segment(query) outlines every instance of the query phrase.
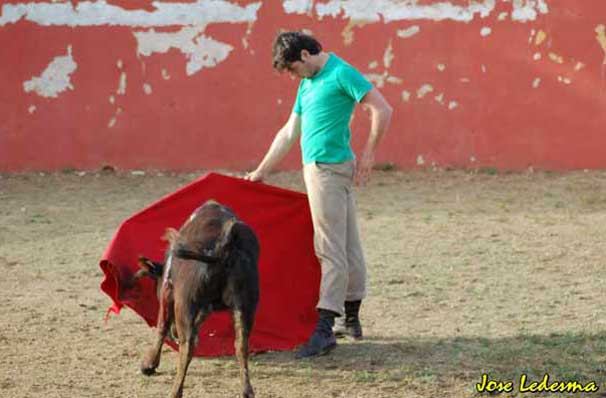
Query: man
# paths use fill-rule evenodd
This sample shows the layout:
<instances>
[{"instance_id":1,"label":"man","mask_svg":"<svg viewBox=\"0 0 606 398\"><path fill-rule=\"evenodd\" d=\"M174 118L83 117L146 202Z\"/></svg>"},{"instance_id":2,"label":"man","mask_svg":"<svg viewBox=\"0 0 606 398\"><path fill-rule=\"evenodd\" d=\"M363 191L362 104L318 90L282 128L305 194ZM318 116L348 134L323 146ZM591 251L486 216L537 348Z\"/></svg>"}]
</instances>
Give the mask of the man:
<instances>
[{"instance_id":1,"label":"man","mask_svg":"<svg viewBox=\"0 0 606 398\"><path fill-rule=\"evenodd\" d=\"M298 32L286 32L278 35L273 44L273 67L281 72L287 70L290 75L301 79L293 111L288 121L278 132L265 156L257 168L245 177L251 181L261 181L280 161L300 136L304 167L304 177L313 222L315 252L321 263L322 275L318 305L319 319L311 338L296 352L297 359L326 354L336 346L335 333L360 339L363 335L358 312L366 291L366 268L358 231L352 187L352 181L364 185L369 179L373 164L375 151L390 122L392 109L378 90L355 69L332 53L322 52L322 46L314 37ZM351 134L349 124L356 102L370 110L371 122L370 136L360 159L356 161L350 146ZM333 330L335 317L345 316Z\"/></svg>"}]
</instances>

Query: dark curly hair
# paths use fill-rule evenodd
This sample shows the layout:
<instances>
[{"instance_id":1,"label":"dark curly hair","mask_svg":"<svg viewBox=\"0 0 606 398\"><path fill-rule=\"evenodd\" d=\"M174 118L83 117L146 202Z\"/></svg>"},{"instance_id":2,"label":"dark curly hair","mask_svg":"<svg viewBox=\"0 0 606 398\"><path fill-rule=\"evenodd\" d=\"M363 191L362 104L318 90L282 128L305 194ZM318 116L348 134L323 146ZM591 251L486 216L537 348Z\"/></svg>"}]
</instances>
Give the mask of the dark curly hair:
<instances>
[{"instance_id":1,"label":"dark curly hair","mask_svg":"<svg viewBox=\"0 0 606 398\"><path fill-rule=\"evenodd\" d=\"M306 50L312 55L316 55L322 51L322 45L312 36L299 32L283 32L278 35L274 41L273 46L273 67L280 72L287 68L292 62L301 61L301 51Z\"/></svg>"}]
</instances>

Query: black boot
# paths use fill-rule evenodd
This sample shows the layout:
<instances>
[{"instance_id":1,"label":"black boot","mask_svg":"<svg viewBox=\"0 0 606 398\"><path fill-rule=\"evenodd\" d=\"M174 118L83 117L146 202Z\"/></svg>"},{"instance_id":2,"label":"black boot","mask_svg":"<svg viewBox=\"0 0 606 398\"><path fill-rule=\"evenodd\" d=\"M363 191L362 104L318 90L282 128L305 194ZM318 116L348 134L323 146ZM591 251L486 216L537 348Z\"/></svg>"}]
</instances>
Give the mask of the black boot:
<instances>
[{"instance_id":1,"label":"black boot","mask_svg":"<svg viewBox=\"0 0 606 398\"><path fill-rule=\"evenodd\" d=\"M337 319L336 324L333 329L333 331L336 337L344 337L348 336L358 340L363 339L362 327L359 318L359 311L361 303L361 300L356 301L345 301L345 316Z\"/></svg>"},{"instance_id":2,"label":"black boot","mask_svg":"<svg viewBox=\"0 0 606 398\"><path fill-rule=\"evenodd\" d=\"M327 354L336 347L336 339L332 329L334 325L334 319L338 314L329 310L319 309L319 318L314 331L308 342L299 348L295 356L296 359L309 358Z\"/></svg>"}]
</instances>

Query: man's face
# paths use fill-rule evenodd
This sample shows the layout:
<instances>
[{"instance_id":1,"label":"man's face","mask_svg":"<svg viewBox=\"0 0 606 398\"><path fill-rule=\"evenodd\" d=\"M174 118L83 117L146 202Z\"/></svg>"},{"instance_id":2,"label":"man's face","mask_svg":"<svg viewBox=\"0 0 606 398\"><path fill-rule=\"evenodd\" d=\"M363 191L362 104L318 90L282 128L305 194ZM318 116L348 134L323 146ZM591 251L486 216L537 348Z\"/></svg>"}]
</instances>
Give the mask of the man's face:
<instances>
[{"instance_id":1,"label":"man's face","mask_svg":"<svg viewBox=\"0 0 606 398\"><path fill-rule=\"evenodd\" d=\"M301 60L296 61L292 62L285 67L291 77L296 78L311 78L317 73L319 69L314 63L311 55L306 50L302 50L301 55Z\"/></svg>"},{"instance_id":2,"label":"man's face","mask_svg":"<svg viewBox=\"0 0 606 398\"><path fill-rule=\"evenodd\" d=\"M290 76L294 78L300 78L300 79L312 77L314 74L310 64L303 61L294 61L286 66L286 69Z\"/></svg>"}]
</instances>

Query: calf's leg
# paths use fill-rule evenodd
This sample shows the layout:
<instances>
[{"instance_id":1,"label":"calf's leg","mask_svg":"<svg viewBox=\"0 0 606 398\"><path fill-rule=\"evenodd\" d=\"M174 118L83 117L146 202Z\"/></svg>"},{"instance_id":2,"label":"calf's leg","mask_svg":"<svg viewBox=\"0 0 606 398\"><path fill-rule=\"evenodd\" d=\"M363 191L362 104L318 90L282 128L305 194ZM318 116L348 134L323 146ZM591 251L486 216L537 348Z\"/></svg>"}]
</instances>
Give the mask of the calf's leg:
<instances>
[{"instance_id":1,"label":"calf's leg","mask_svg":"<svg viewBox=\"0 0 606 398\"><path fill-rule=\"evenodd\" d=\"M160 304L157 327L158 333L152 347L150 347L144 356L141 368L142 373L146 375L150 375L154 373L159 364L163 342L167 335L174 317L174 305L172 295L172 284L169 282L165 282L162 287L160 297Z\"/></svg>"},{"instance_id":2,"label":"calf's leg","mask_svg":"<svg viewBox=\"0 0 606 398\"><path fill-rule=\"evenodd\" d=\"M173 386L171 398L182 398L184 382L188 367L191 361L196 344L198 331L199 326L208 315L206 312L199 312L194 320L193 317L195 313L186 305L180 305L178 301L175 306L175 320L179 342L179 357L178 361L177 372Z\"/></svg>"},{"instance_id":3,"label":"calf's leg","mask_svg":"<svg viewBox=\"0 0 606 398\"><path fill-rule=\"evenodd\" d=\"M250 382L248 365L249 349L249 338L253 323L254 315L248 312L240 310L234 310L232 314L233 324L235 332L235 350L240 369L240 377L242 389L242 398L254 398L254 391Z\"/></svg>"}]
</instances>

